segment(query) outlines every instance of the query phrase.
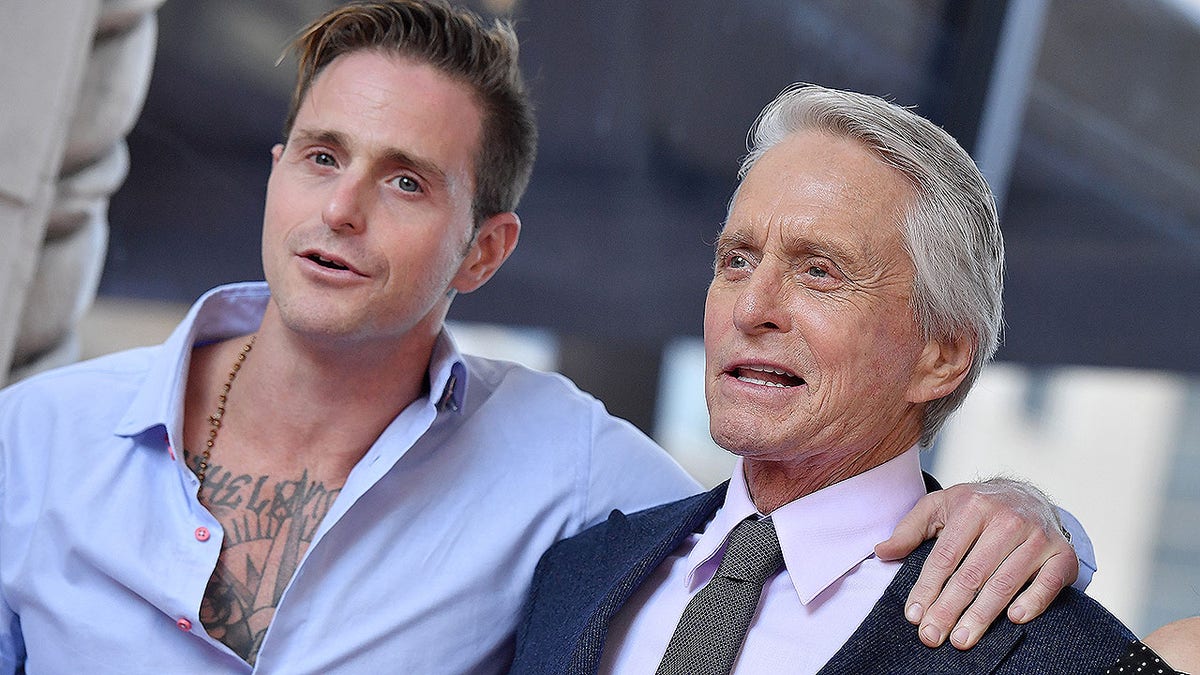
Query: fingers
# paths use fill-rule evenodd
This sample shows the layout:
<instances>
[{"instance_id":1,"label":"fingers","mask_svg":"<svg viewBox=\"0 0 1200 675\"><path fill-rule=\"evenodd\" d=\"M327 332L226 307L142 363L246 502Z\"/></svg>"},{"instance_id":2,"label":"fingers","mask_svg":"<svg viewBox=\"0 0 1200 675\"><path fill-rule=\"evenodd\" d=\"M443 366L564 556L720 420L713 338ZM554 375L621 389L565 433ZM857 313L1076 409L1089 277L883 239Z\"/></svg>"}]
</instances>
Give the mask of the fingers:
<instances>
[{"instance_id":1,"label":"fingers","mask_svg":"<svg viewBox=\"0 0 1200 675\"><path fill-rule=\"evenodd\" d=\"M946 529L935 543L906 602L906 617L913 623L921 623L923 629L929 625L928 612L948 587L952 592L957 589L961 595L966 580L960 575L957 584L950 586L948 582L954 581L953 576L960 563L966 556L979 532L956 529ZM967 602L958 605L958 613L953 614L951 621L941 618L934 622L935 627L948 630ZM954 604L943 598L941 612L947 612ZM936 643L940 644L944 637L939 637Z\"/></svg>"},{"instance_id":2,"label":"fingers","mask_svg":"<svg viewBox=\"0 0 1200 675\"><path fill-rule=\"evenodd\" d=\"M974 512L980 508L972 497L972 489L961 486L956 486L948 489L928 494L919 500L914 510L903 518L890 539L876 546L876 554L882 559L889 560L904 557L927 538L939 536L919 575L918 579L906 600L905 616L911 623L918 624L979 536L984 524L983 514ZM954 527L945 527L946 513L951 505L956 511Z\"/></svg>"},{"instance_id":3,"label":"fingers","mask_svg":"<svg viewBox=\"0 0 1200 675\"><path fill-rule=\"evenodd\" d=\"M1041 614L1063 588L1071 583L1078 572L1078 564L1070 544L1056 532L1048 533L1026 521L1014 518L999 518L991 522L924 614L919 631L921 641L930 646L938 646L947 639L958 649L968 649L974 646L994 620L1013 602L1008 614L1013 621L1024 623ZM952 555L948 552L938 562L939 567ZM1017 593L1032 579L1029 587L1017 597Z\"/></svg>"},{"instance_id":4,"label":"fingers","mask_svg":"<svg viewBox=\"0 0 1200 675\"><path fill-rule=\"evenodd\" d=\"M933 648L948 640L960 650L976 645L986 629L1012 602L1008 617L1022 623L1042 613L1061 589L1075 580L1079 566L1069 542L1061 535L1050 502L1032 486L1002 479L975 485L962 485L926 495L898 525L890 538L876 546L876 554L885 561L905 557L925 539L938 536L905 604L905 618L919 626L920 641ZM1013 598L1029 582L1029 587L1013 602Z\"/></svg>"},{"instance_id":5,"label":"fingers","mask_svg":"<svg viewBox=\"0 0 1200 675\"><path fill-rule=\"evenodd\" d=\"M898 523L889 539L876 545L875 553L881 560L897 560L905 557L918 547L922 542L937 535L944 523L944 498L941 491L923 496L911 511Z\"/></svg>"},{"instance_id":6,"label":"fingers","mask_svg":"<svg viewBox=\"0 0 1200 675\"><path fill-rule=\"evenodd\" d=\"M1013 542L993 531L996 526L984 532L979 524L963 527L952 526L944 529L942 535L935 543L906 603L906 618L920 624L919 633L921 642L935 648L943 643L962 614L1004 559L1020 542Z\"/></svg>"},{"instance_id":7,"label":"fingers","mask_svg":"<svg viewBox=\"0 0 1200 675\"><path fill-rule=\"evenodd\" d=\"M969 649L976 644L990 625L1005 609L1016 594L1039 569L1045 561L1044 548L1037 541L1026 541L1013 550L989 576L983 576L992 565L994 551L976 559L974 550L926 615L929 624L935 628L940 639L948 636L953 646L959 649ZM922 625L923 642L927 632L932 636L934 631L926 631Z\"/></svg>"},{"instance_id":8,"label":"fingers","mask_svg":"<svg viewBox=\"0 0 1200 675\"><path fill-rule=\"evenodd\" d=\"M1018 596L1009 609L1007 617L1015 623L1026 623L1044 612L1063 589L1075 582L1079 572L1079 562L1074 552L1068 544L1065 551L1052 555L1043 566L1030 586Z\"/></svg>"}]
</instances>

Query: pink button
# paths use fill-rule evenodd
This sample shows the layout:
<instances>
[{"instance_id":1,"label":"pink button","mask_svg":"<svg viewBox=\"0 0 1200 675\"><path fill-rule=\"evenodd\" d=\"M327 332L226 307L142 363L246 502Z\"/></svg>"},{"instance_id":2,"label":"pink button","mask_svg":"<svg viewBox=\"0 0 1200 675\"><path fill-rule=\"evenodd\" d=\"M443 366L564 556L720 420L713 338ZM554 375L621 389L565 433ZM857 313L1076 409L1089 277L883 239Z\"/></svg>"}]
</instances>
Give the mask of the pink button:
<instances>
[{"instance_id":1,"label":"pink button","mask_svg":"<svg viewBox=\"0 0 1200 675\"><path fill-rule=\"evenodd\" d=\"M198 541L203 542L207 541L210 537L210 533L208 529L204 527L197 527L194 533L195 537Z\"/></svg>"},{"instance_id":2,"label":"pink button","mask_svg":"<svg viewBox=\"0 0 1200 675\"><path fill-rule=\"evenodd\" d=\"M180 618L177 622L177 627L181 630L186 632L191 631L192 627L192 623L188 619L184 618Z\"/></svg>"}]
</instances>

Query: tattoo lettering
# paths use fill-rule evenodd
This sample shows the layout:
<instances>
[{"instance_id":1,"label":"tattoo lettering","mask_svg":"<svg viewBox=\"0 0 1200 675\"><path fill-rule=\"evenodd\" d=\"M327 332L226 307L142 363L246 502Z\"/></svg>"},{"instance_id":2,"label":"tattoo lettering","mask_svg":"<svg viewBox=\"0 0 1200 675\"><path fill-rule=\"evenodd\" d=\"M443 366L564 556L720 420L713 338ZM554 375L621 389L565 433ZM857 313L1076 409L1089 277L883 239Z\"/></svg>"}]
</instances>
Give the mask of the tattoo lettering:
<instances>
[{"instance_id":1,"label":"tattoo lettering","mask_svg":"<svg viewBox=\"0 0 1200 675\"><path fill-rule=\"evenodd\" d=\"M282 594L318 528L340 491L310 479L306 469L298 478L283 480L264 475L234 474L218 465L210 465L200 497L225 528L218 562L206 590L199 617L210 635L226 644L249 663L253 664Z\"/></svg>"}]
</instances>

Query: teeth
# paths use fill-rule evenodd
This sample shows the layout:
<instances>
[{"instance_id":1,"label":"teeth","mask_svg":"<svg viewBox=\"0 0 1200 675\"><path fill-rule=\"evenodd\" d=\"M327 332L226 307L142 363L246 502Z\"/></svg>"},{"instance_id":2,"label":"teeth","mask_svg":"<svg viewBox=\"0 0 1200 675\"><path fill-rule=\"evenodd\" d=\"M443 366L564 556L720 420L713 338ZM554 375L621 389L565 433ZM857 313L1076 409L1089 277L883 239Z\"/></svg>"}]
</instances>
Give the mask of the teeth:
<instances>
[{"instance_id":1,"label":"teeth","mask_svg":"<svg viewBox=\"0 0 1200 675\"><path fill-rule=\"evenodd\" d=\"M784 371L776 369L759 366L745 366L744 369L758 372L771 373L778 375L790 377L796 377L794 374Z\"/></svg>"},{"instance_id":2,"label":"teeth","mask_svg":"<svg viewBox=\"0 0 1200 675\"><path fill-rule=\"evenodd\" d=\"M786 386L780 383L761 380L745 376L738 376L736 379L744 382L771 387L786 388ZM775 372L778 374L786 374L776 371L768 371L760 369L753 369L762 372Z\"/></svg>"}]
</instances>

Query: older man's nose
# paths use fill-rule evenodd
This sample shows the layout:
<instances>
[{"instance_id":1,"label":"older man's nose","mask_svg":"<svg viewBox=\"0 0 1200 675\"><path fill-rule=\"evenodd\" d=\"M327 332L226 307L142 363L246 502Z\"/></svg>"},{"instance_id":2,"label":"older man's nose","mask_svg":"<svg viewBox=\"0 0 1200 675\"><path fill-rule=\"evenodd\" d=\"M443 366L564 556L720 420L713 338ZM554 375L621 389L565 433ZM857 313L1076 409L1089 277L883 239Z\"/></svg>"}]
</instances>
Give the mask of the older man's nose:
<instances>
[{"instance_id":1,"label":"older man's nose","mask_svg":"<svg viewBox=\"0 0 1200 675\"><path fill-rule=\"evenodd\" d=\"M791 327L790 316L787 311L785 280L781 275L761 265L745 283L734 307L734 322L738 330L746 334L755 334L774 331L787 332Z\"/></svg>"}]
</instances>

